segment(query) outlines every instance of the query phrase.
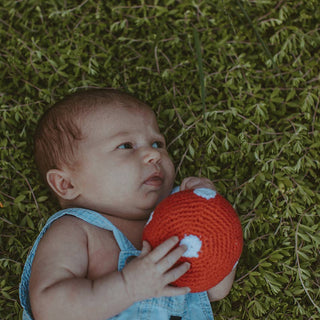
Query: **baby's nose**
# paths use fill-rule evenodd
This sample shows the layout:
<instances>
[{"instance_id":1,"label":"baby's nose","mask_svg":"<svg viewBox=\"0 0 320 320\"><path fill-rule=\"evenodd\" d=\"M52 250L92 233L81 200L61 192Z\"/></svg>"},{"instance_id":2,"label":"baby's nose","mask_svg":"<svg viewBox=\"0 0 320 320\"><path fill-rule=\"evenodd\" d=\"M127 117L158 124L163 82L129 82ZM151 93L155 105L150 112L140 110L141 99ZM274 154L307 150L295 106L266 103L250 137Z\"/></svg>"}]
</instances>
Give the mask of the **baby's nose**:
<instances>
[{"instance_id":1,"label":"baby's nose","mask_svg":"<svg viewBox=\"0 0 320 320\"><path fill-rule=\"evenodd\" d=\"M159 163L161 159L161 157L160 153L157 149L153 148L146 148L144 153L144 157L143 158L145 163Z\"/></svg>"}]
</instances>

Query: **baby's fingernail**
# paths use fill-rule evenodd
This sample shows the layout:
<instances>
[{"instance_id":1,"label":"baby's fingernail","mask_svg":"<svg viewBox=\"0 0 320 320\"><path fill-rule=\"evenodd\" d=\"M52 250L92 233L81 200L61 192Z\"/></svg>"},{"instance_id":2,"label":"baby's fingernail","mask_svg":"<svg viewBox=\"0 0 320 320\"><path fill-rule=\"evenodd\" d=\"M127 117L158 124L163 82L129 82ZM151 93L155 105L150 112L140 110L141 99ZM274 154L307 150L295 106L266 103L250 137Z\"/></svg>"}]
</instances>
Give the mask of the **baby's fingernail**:
<instances>
[{"instance_id":1,"label":"baby's fingernail","mask_svg":"<svg viewBox=\"0 0 320 320\"><path fill-rule=\"evenodd\" d=\"M187 251L188 250L188 246L187 246L184 244L181 245L181 247L185 250L183 251Z\"/></svg>"}]
</instances>

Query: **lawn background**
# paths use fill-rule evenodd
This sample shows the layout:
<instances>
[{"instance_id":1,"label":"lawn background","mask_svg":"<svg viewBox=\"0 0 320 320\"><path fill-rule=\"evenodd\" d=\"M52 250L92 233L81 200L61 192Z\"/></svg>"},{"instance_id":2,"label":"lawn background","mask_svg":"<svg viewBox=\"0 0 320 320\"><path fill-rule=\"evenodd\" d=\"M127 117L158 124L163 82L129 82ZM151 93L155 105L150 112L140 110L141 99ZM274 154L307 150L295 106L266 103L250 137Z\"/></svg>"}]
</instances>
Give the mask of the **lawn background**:
<instances>
[{"instance_id":1,"label":"lawn background","mask_svg":"<svg viewBox=\"0 0 320 320\"><path fill-rule=\"evenodd\" d=\"M165 133L177 172L176 182L189 175L206 176L214 181L219 192L233 204L240 216L243 227L245 244L232 291L226 299L212 304L216 319L320 319L319 221L320 159L319 122L320 6L317 0L286 1L252 0L114 1L2 0L0 8L0 100L0 319L20 319L21 313L18 297L19 278L28 252L36 236L48 217L58 208L39 178L32 160L32 137L37 120L48 106L66 94L85 87L116 87L129 91L150 104L158 115L161 128Z\"/></svg>"}]
</instances>

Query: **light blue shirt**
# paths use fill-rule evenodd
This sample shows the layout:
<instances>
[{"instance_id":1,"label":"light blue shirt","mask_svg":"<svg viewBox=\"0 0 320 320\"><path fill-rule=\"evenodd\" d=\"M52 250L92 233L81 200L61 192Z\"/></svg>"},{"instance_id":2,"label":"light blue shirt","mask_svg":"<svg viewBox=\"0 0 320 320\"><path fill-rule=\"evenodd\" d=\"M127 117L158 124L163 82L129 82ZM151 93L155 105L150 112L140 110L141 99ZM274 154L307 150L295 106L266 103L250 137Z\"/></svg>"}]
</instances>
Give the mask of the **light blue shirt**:
<instances>
[{"instance_id":1,"label":"light blue shirt","mask_svg":"<svg viewBox=\"0 0 320 320\"><path fill-rule=\"evenodd\" d=\"M202 320L214 320L211 307L206 291L199 293L191 293L174 297L166 297L154 298L141 301L135 303L119 314L109 319L115 319L122 320L126 319L135 320ZM27 258L22 275L20 286L20 299L23 309L23 320L33 320L29 298L29 282L33 260L39 243L45 233L54 221L65 215L71 215L83 220L93 225L107 230L112 231L121 251L118 260L118 270L120 271L125 265L129 257L134 256L138 256L140 253L124 235L121 231L117 228L108 220L97 212L85 209L77 208L71 208L62 210L51 216L37 238L32 249Z\"/></svg>"}]
</instances>

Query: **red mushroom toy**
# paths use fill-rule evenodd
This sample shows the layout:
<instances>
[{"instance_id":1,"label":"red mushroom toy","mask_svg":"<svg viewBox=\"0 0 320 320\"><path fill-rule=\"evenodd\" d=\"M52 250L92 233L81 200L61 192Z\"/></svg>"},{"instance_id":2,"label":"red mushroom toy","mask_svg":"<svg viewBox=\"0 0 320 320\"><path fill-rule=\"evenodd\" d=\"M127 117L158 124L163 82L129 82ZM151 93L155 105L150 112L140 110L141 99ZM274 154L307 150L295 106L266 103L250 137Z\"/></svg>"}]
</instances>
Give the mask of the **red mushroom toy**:
<instances>
[{"instance_id":1,"label":"red mushroom toy","mask_svg":"<svg viewBox=\"0 0 320 320\"><path fill-rule=\"evenodd\" d=\"M152 247L156 247L165 240L172 236L178 236L181 244L187 245L188 249L180 259L178 263L187 261L191 263L190 270L172 284L180 287L189 286L192 292L198 292L205 291L215 286L227 276L237 264L241 254L243 245L243 239L241 225L239 218L237 214L229 202L215 191L210 189L200 188L200 189L180 191L172 194L161 202L155 209L150 218L143 232L143 239L148 241Z\"/></svg>"}]
</instances>

